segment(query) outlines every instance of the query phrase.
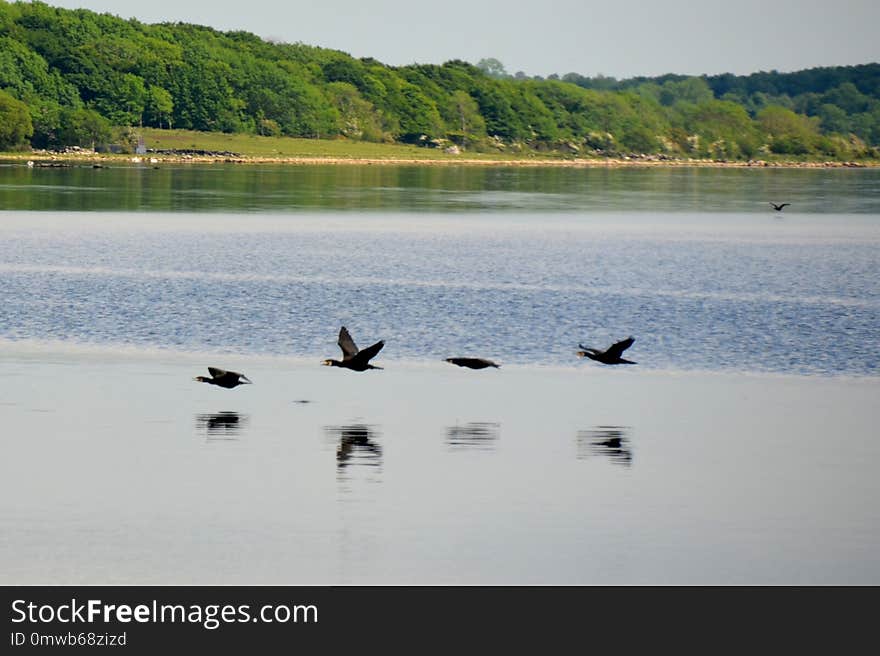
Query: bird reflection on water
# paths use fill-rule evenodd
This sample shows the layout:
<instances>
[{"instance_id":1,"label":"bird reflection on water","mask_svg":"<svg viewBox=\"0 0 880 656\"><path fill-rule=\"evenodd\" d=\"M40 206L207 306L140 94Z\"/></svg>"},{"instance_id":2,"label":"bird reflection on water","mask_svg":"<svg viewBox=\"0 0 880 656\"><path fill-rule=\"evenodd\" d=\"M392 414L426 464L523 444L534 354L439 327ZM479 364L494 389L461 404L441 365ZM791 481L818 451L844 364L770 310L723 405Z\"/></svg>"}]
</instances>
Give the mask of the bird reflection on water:
<instances>
[{"instance_id":1,"label":"bird reflection on water","mask_svg":"<svg viewBox=\"0 0 880 656\"><path fill-rule=\"evenodd\" d=\"M336 450L337 468L341 470L351 465L359 465L371 467L381 467L382 461L382 448L373 440L380 434L371 427L365 424L352 424L350 425L325 427L326 433L339 443Z\"/></svg>"},{"instance_id":2,"label":"bird reflection on water","mask_svg":"<svg viewBox=\"0 0 880 656\"><path fill-rule=\"evenodd\" d=\"M233 411L222 411L215 413L196 414L195 418L196 426L200 431L204 430L206 435L209 440L236 440L247 424L249 419L248 415L242 415Z\"/></svg>"},{"instance_id":3,"label":"bird reflection on water","mask_svg":"<svg viewBox=\"0 0 880 656\"><path fill-rule=\"evenodd\" d=\"M595 456L606 456L615 464L631 467L633 456L629 443L627 427L613 426L598 426L592 429L579 431L577 435L578 449L578 458L583 459Z\"/></svg>"},{"instance_id":4,"label":"bird reflection on water","mask_svg":"<svg viewBox=\"0 0 880 656\"><path fill-rule=\"evenodd\" d=\"M450 450L468 449L491 450L495 448L495 443L498 439L500 434L500 424L496 422L470 422L465 424L446 427L446 443Z\"/></svg>"}]
</instances>

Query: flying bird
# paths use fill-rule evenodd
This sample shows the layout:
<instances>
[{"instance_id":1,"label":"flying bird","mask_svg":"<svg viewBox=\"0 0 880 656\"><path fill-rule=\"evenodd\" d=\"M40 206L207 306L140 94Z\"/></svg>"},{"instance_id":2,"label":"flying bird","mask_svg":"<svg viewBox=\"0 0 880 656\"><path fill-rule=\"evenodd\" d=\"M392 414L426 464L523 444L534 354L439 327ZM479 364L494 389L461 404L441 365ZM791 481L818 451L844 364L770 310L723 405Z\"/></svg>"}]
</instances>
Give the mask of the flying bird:
<instances>
[{"instance_id":1,"label":"flying bird","mask_svg":"<svg viewBox=\"0 0 880 656\"><path fill-rule=\"evenodd\" d=\"M778 204L771 202L770 203L770 204L776 212L777 211L782 211L784 207L788 206L791 204L789 203L784 203Z\"/></svg>"},{"instance_id":2,"label":"flying bird","mask_svg":"<svg viewBox=\"0 0 880 656\"><path fill-rule=\"evenodd\" d=\"M581 350L577 352L577 356L582 358L586 357L604 364L635 364L637 363L621 358L622 353L634 343L634 338L631 336L614 344L603 351L583 346L582 343L578 345Z\"/></svg>"},{"instance_id":3,"label":"flying bird","mask_svg":"<svg viewBox=\"0 0 880 656\"><path fill-rule=\"evenodd\" d=\"M214 385L228 389L231 389L239 385L253 383L246 376L240 373L221 369L213 367L208 367L211 378L203 376L197 376L194 380Z\"/></svg>"},{"instance_id":4,"label":"flying bird","mask_svg":"<svg viewBox=\"0 0 880 656\"><path fill-rule=\"evenodd\" d=\"M458 366L473 369L482 369L491 367L500 368L500 366L493 361L481 358L459 357L455 357L451 358L448 358L444 361Z\"/></svg>"},{"instance_id":5,"label":"flying bird","mask_svg":"<svg viewBox=\"0 0 880 656\"><path fill-rule=\"evenodd\" d=\"M322 363L322 365L340 367L350 369L356 371L365 371L369 369L381 369L383 368L369 364L369 361L379 353L384 346L384 339L362 350L358 349L347 329L343 325L339 333L338 344L342 350L343 354L343 360L326 359Z\"/></svg>"}]
</instances>

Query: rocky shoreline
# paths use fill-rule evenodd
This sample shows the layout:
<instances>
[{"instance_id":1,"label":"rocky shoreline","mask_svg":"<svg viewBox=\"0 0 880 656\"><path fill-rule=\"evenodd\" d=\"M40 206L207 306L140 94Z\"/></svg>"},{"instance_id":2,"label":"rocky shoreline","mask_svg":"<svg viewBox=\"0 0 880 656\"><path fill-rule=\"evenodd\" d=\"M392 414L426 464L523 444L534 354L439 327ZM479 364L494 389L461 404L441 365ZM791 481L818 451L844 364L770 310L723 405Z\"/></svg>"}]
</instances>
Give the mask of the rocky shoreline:
<instances>
[{"instance_id":1,"label":"rocky shoreline","mask_svg":"<svg viewBox=\"0 0 880 656\"><path fill-rule=\"evenodd\" d=\"M729 168L880 168L880 161L781 161L759 160L740 161L710 160L647 155L601 158L575 158L557 159L533 157L529 158L503 159L455 157L441 158L381 158L290 156L249 156L226 151L176 150L148 150L145 155L128 155L93 153L81 150L63 153L44 151L25 153L11 153L0 155L0 161L24 162L33 167L60 167L78 164L98 168L105 164L151 165L192 163L205 164L224 163L247 164L335 165L471 166L502 167L554 167L577 168L626 167L706 167Z\"/></svg>"}]
</instances>

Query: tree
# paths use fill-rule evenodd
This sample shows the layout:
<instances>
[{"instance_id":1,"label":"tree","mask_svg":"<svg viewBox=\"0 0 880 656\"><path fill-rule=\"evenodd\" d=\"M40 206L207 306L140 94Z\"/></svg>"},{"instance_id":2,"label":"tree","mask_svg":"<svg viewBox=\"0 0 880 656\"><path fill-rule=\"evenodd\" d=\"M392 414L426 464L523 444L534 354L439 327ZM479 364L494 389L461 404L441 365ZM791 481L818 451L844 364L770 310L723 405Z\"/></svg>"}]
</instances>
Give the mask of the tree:
<instances>
[{"instance_id":1,"label":"tree","mask_svg":"<svg viewBox=\"0 0 880 656\"><path fill-rule=\"evenodd\" d=\"M60 145L58 136L62 123L62 106L56 102L37 97L29 103L29 109L34 130L31 141L32 147L47 149Z\"/></svg>"},{"instance_id":2,"label":"tree","mask_svg":"<svg viewBox=\"0 0 880 656\"><path fill-rule=\"evenodd\" d=\"M448 114L454 122L456 129L460 131L463 137L485 134L485 121L480 114L479 107L477 103L469 94L462 90L458 89L452 93L449 101L447 110Z\"/></svg>"},{"instance_id":3,"label":"tree","mask_svg":"<svg viewBox=\"0 0 880 656\"><path fill-rule=\"evenodd\" d=\"M850 122L847 113L842 109L836 105L830 104L824 104L819 107L817 114L821 122L820 124L823 131L827 133L836 133L845 134L850 131Z\"/></svg>"},{"instance_id":4,"label":"tree","mask_svg":"<svg viewBox=\"0 0 880 656\"><path fill-rule=\"evenodd\" d=\"M381 122L372 104L368 101L362 98L357 88L352 84L345 82L333 82L328 85L327 92L331 102L338 113L340 121L339 132L347 137L369 141L381 141L383 134Z\"/></svg>"},{"instance_id":5,"label":"tree","mask_svg":"<svg viewBox=\"0 0 880 656\"><path fill-rule=\"evenodd\" d=\"M669 80L659 87L658 101L665 106L670 106L680 102L686 102L696 104L708 102L714 98L714 96L706 81L700 78L692 77L677 81Z\"/></svg>"},{"instance_id":6,"label":"tree","mask_svg":"<svg viewBox=\"0 0 880 656\"><path fill-rule=\"evenodd\" d=\"M33 127L27 105L4 91L0 90L0 150L8 150L25 146L33 133Z\"/></svg>"},{"instance_id":7,"label":"tree","mask_svg":"<svg viewBox=\"0 0 880 656\"><path fill-rule=\"evenodd\" d=\"M147 124L161 128L167 125L170 129L172 126L172 121L174 104L171 94L164 88L151 84L147 90L146 102L144 110L144 119Z\"/></svg>"},{"instance_id":8,"label":"tree","mask_svg":"<svg viewBox=\"0 0 880 656\"><path fill-rule=\"evenodd\" d=\"M114 125L129 126L141 124L148 98L143 79L131 73L121 74L109 71L96 80L94 97L89 104L101 114L110 120Z\"/></svg>"},{"instance_id":9,"label":"tree","mask_svg":"<svg viewBox=\"0 0 880 656\"><path fill-rule=\"evenodd\" d=\"M762 127L771 137L770 149L774 152L780 154L802 155L810 152L815 145L818 131L816 126L818 119L812 121L808 118L797 114L789 109L774 105L770 105L759 112L758 119Z\"/></svg>"},{"instance_id":10,"label":"tree","mask_svg":"<svg viewBox=\"0 0 880 656\"><path fill-rule=\"evenodd\" d=\"M527 128L513 109L509 98L500 82L489 80L484 84L477 87L473 93L475 99L479 106L480 112L485 120L487 133L491 136L495 136L506 139L523 139L529 135Z\"/></svg>"},{"instance_id":11,"label":"tree","mask_svg":"<svg viewBox=\"0 0 880 656\"><path fill-rule=\"evenodd\" d=\"M61 145L72 145L94 147L99 144L108 142L111 137L111 124L96 111L89 109L77 109L70 111L65 111L62 115L62 126L59 132L58 138Z\"/></svg>"},{"instance_id":12,"label":"tree","mask_svg":"<svg viewBox=\"0 0 880 656\"><path fill-rule=\"evenodd\" d=\"M497 79L501 79L510 77L502 63L498 59L492 58L484 58L479 61L476 66L481 70L489 77Z\"/></svg>"}]
</instances>

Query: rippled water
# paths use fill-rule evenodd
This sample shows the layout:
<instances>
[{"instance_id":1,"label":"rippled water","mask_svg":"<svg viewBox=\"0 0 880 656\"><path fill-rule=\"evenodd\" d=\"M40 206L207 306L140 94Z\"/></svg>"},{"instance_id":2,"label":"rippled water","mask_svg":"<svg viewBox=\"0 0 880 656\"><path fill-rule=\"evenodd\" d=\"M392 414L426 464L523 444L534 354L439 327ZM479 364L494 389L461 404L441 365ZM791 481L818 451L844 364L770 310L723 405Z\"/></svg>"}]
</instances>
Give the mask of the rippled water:
<instances>
[{"instance_id":1,"label":"rippled water","mask_svg":"<svg viewBox=\"0 0 880 656\"><path fill-rule=\"evenodd\" d=\"M628 354L644 368L874 375L880 362L880 217L872 214L798 214L796 208L780 216L765 212L741 213L645 212L393 213L247 214L39 213L0 213L1 339L55 340L201 351L206 350L321 358L335 355L338 327L346 324L362 347L385 338L384 360L433 360L472 354L511 364L579 365L573 355L579 343L600 348L631 334L637 339Z\"/></svg>"}]
</instances>

